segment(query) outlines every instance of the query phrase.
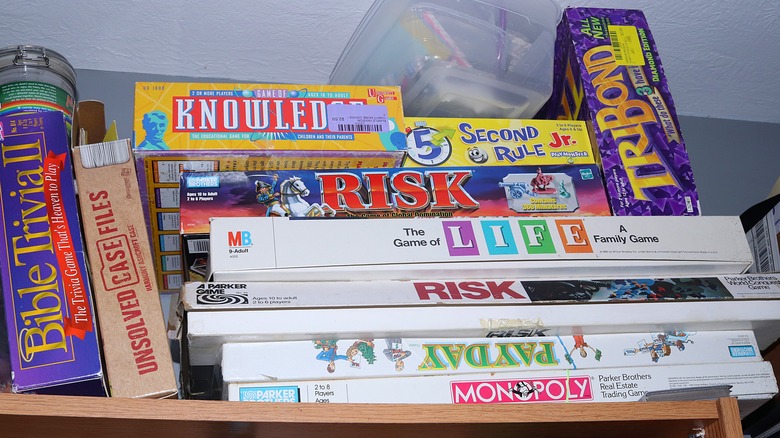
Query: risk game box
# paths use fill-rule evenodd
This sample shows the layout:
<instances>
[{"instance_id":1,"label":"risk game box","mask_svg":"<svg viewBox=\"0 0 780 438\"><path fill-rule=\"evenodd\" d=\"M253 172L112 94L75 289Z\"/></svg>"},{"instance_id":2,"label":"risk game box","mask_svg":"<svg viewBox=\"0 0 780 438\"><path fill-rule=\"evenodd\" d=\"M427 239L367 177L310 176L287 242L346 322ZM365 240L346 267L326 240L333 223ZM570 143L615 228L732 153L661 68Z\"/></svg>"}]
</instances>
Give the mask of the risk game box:
<instances>
[{"instance_id":1,"label":"risk game box","mask_svg":"<svg viewBox=\"0 0 780 438\"><path fill-rule=\"evenodd\" d=\"M636 10L571 7L565 10L558 28L554 73L554 91L546 107L540 114L542 118L562 120L585 120L592 131L613 213L618 216L649 215L700 215L699 200L690 161L681 132L671 93L660 59L659 52L643 12Z\"/></svg>"},{"instance_id":2,"label":"risk game box","mask_svg":"<svg viewBox=\"0 0 780 438\"><path fill-rule=\"evenodd\" d=\"M236 310L287 308L342 307L366 307L387 305L410 306L490 304L506 303L511 305L548 303L565 304L732 300L767 300L780 299L780 274L742 274L714 277L607 279L550 279L530 280L513 277L461 279L381 280L347 280L323 282L296 281L276 282L189 282L182 287L179 298L184 311Z\"/></svg>"},{"instance_id":3,"label":"risk game box","mask_svg":"<svg viewBox=\"0 0 780 438\"><path fill-rule=\"evenodd\" d=\"M2 220L2 237L0 241L0 267L9 345L11 369L13 373L12 390L18 392L83 395L106 395L92 296L82 240L81 225L75 191L68 137L62 113L58 111L0 117L0 216Z\"/></svg>"}]
</instances>

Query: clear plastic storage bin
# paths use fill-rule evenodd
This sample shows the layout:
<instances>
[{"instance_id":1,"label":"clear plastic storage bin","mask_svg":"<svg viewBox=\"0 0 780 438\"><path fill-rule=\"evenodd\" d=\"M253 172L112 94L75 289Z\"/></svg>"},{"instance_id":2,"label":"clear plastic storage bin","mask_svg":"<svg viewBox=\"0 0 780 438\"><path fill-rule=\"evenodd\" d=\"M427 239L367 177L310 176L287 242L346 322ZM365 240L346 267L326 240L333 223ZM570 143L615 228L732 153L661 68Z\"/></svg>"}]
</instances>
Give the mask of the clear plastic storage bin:
<instances>
[{"instance_id":1,"label":"clear plastic storage bin","mask_svg":"<svg viewBox=\"0 0 780 438\"><path fill-rule=\"evenodd\" d=\"M550 96L552 89L552 74L556 28L561 16L561 8L552 0L439 0L427 1L405 0L376 0L348 43L330 77L330 84L397 85L402 89L405 115L419 117L529 118L534 116Z\"/></svg>"}]
</instances>

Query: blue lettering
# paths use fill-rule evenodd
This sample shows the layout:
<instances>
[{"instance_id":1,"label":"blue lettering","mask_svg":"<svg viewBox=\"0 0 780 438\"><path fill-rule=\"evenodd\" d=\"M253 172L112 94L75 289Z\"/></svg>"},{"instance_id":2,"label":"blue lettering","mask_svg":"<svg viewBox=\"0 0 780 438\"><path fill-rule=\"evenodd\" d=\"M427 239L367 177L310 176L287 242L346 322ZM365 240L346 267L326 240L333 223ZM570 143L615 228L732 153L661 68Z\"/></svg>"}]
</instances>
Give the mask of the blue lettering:
<instances>
[{"instance_id":1,"label":"blue lettering","mask_svg":"<svg viewBox=\"0 0 780 438\"><path fill-rule=\"evenodd\" d=\"M470 132L473 127L468 123L464 122L459 125L459 129L464 135L461 136L461 141L466 144L472 144L477 142L476 138L473 133Z\"/></svg>"}]
</instances>

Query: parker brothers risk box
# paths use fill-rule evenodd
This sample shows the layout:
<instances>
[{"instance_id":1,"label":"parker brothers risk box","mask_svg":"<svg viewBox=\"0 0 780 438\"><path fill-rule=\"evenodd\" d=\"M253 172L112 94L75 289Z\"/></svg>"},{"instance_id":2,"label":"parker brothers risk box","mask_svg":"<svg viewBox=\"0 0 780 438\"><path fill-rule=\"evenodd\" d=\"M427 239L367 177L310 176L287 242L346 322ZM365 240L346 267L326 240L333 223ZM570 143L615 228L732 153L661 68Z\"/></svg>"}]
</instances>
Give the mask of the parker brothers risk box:
<instances>
[{"instance_id":1,"label":"parker brothers risk box","mask_svg":"<svg viewBox=\"0 0 780 438\"><path fill-rule=\"evenodd\" d=\"M86 266L67 135L62 112L46 112L0 118L0 214L2 220L2 238L0 242L0 275L2 282L14 392L85 395L106 395L91 290Z\"/></svg>"},{"instance_id":2,"label":"parker brothers risk box","mask_svg":"<svg viewBox=\"0 0 780 438\"><path fill-rule=\"evenodd\" d=\"M571 7L565 10L559 26L556 46L553 95L541 114L543 118L563 120L572 119L585 120L592 131L603 172L608 196L614 215L700 215L699 201L690 161L680 129L672 97L655 42L643 13L637 10L586 8Z\"/></svg>"}]
</instances>

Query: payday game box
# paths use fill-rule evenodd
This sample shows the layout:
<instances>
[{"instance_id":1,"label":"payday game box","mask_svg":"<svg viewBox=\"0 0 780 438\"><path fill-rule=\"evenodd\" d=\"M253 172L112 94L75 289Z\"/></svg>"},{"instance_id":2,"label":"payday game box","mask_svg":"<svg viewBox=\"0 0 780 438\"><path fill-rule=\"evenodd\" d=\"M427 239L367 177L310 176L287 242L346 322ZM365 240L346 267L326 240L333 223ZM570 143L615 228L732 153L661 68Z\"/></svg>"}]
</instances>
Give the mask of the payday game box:
<instances>
[{"instance_id":1,"label":"payday game box","mask_svg":"<svg viewBox=\"0 0 780 438\"><path fill-rule=\"evenodd\" d=\"M208 238L210 217L256 217L260 216L380 218L433 216L444 217L569 216L606 216L610 214L598 168L595 164L569 165L443 167L420 169L404 168L233 172L182 172L179 200L182 236L188 280L199 280L203 278L207 253L192 251L198 248L195 242Z\"/></svg>"},{"instance_id":2,"label":"payday game box","mask_svg":"<svg viewBox=\"0 0 780 438\"><path fill-rule=\"evenodd\" d=\"M223 382L243 382L365 378L401 377L488 372L502 373L507 371L606 368L670 365L756 362L762 360L752 330L736 331L674 331L510 338L407 338L395 337L375 339L371 337L339 339L328 338L305 341L228 343L221 349L221 372Z\"/></svg>"},{"instance_id":3,"label":"payday game box","mask_svg":"<svg viewBox=\"0 0 780 438\"><path fill-rule=\"evenodd\" d=\"M585 120L593 133L613 214L618 216L639 215L700 215L699 201L690 161L680 129L676 111L656 45L642 11L634 10L569 7L565 10L558 28L554 73L554 91L545 109L540 112L541 118L563 120L574 119Z\"/></svg>"},{"instance_id":4,"label":"payday game box","mask_svg":"<svg viewBox=\"0 0 780 438\"><path fill-rule=\"evenodd\" d=\"M13 373L12 390L18 392L83 395L106 395L92 296L86 264L67 133L62 113L58 111L0 117L0 217L2 221L2 237L0 241L0 267L9 345L11 369Z\"/></svg>"}]
</instances>

